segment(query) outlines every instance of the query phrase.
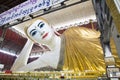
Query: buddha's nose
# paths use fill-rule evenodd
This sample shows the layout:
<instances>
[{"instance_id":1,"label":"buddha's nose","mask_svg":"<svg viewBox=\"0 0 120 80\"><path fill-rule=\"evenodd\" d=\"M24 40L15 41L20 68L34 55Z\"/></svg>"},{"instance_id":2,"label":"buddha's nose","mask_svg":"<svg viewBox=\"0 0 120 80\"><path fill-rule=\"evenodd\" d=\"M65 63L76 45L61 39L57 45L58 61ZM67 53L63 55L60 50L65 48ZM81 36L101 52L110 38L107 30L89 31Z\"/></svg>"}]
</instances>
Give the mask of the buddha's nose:
<instances>
[{"instance_id":1,"label":"buddha's nose","mask_svg":"<svg viewBox=\"0 0 120 80\"><path fill-rule=\"evenodd\" d=\"M40 33L42 34L40 35L42 35L46 32L44 31Z\"/></svg>"}]
</instances>

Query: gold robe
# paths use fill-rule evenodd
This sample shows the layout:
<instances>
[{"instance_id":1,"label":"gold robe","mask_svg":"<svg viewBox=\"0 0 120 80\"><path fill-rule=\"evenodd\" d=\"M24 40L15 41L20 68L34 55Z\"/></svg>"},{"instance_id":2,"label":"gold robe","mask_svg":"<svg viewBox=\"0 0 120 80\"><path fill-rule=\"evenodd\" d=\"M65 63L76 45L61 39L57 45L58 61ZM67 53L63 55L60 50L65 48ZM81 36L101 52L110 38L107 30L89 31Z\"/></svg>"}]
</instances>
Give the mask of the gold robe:
<instances>
[{"instance_id":1,"label":"gold robe","mask_svg":"<svg viewBox=\"0 0 120 80\"><path fill-rule=\"evenodd\" d=\"M105 68L104 57L102 48L100 44L100 39L99 41L100 34L99 32L93 29L90 29L82 27L74 27L67 29L63 34L64 40L63 38L61 45L62 43L61 50L61 55L62 57L59 58L61 58L59 62L58 69L62 64L64 65L63 68L64 71L78 71L83 72L90 71L105 72ZM63 56L62 55L64 51L64 56ZM64 62L61 61L64 60Z\"/></svg>"}]
</instances>

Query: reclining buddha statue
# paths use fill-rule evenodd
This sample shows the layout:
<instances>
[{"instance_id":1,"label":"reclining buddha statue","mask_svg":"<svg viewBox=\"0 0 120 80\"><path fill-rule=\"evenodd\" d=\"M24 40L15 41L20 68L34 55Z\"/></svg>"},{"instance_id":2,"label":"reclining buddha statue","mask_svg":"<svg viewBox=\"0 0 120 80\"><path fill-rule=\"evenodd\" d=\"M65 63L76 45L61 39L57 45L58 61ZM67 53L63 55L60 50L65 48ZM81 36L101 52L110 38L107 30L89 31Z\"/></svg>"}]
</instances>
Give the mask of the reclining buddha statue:
<instances>
[{"instance_id":1,"label":"reclining buddha statue","mask_svg":"<svg viewBox=\"0 0 120 80\"><path fill-rule=\"evenodd\" d=\"M48 67L49 68L53 68L54 70L71 71L92 71L105 72L105 68L104 57L100 43L99 39L100 35L99 31L97 31L94 29L90 29L83 27L72 27L67 29L61 36L57 36L54 31L53 29L46 20L42 19L39 19L35 21L29 26L27 28L25 31L26 34L28 39L24 47L15 61L11 69L13 71L34 71L37 69ZM43 44L47 46L50 50L43 53L38 59L33 61L29 63L27 63L29 58L32 47L34 43Z\"/></svg>"}]
</instances>

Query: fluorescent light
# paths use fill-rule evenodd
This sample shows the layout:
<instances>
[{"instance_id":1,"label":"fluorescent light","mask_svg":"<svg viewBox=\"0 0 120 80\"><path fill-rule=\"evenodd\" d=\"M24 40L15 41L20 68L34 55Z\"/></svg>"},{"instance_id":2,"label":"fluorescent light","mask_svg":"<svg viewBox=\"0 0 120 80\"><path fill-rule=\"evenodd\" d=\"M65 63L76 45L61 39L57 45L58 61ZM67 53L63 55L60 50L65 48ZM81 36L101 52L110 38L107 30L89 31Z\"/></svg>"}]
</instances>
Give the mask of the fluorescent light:
<instances>
[{"instance_id":1,"label":"fluorescent light","mask_svg":"<svg viewBox=\"0 0 120 80\"><path fill-rule=\"evenodd\" d=\"M0 52L3 52L1 53L11 55L14 56L18 56L15 54L11 53L4 50L1 50L0 48Z\"/></svg>"}]
</instances>

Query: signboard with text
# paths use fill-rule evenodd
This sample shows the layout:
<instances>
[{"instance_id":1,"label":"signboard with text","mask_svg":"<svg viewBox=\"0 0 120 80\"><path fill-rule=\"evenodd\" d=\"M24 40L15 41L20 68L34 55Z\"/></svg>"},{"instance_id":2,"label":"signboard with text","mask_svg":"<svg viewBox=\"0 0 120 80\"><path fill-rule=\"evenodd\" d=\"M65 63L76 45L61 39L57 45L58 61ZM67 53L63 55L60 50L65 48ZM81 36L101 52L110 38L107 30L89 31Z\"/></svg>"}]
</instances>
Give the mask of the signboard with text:
<instances>
[{"instance_id":1,"label":"signboard with text","mask_svg":"<svg viewBox=\"0 0 120 80\"><path fill-rule=\"evenodd\" d=\"M43 9L44 9L57 4L62 2L65 0L27 0L27 1L19 5L18 5L15 7L1 14L0 15L0 26L1 26L14 20L28 15L35 12L40 10Z\"/></svg>"}]
</instances>

